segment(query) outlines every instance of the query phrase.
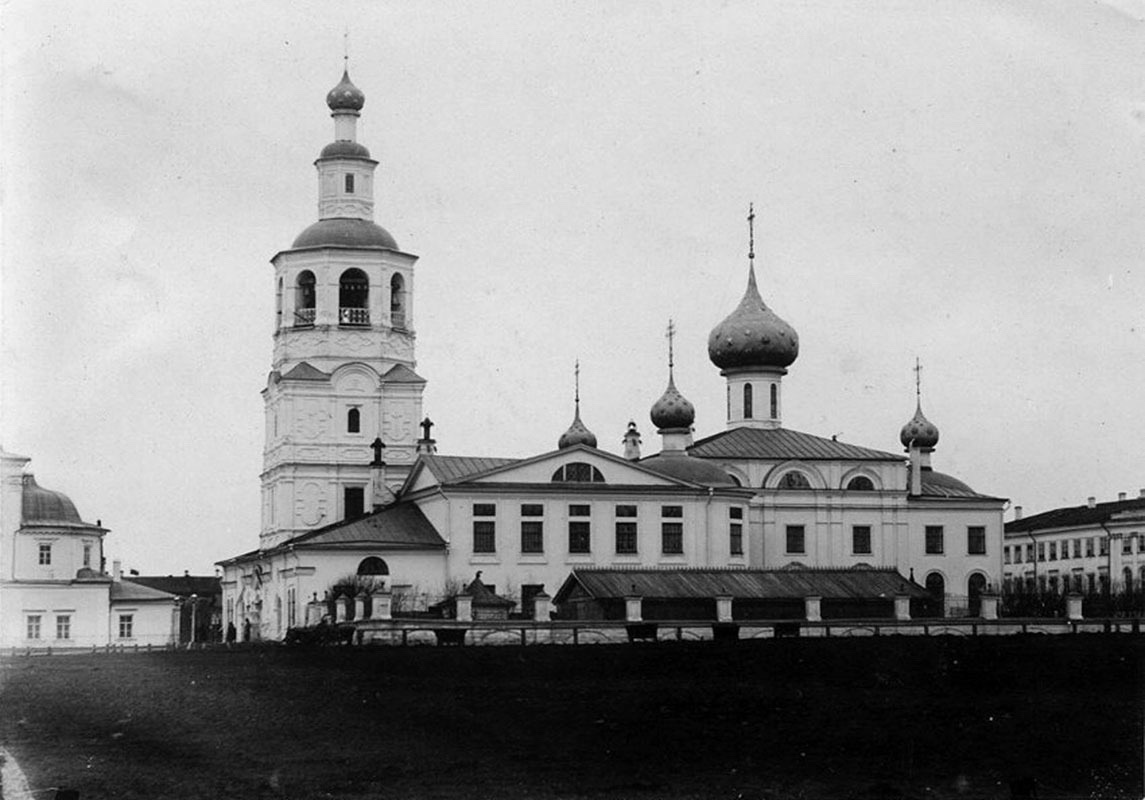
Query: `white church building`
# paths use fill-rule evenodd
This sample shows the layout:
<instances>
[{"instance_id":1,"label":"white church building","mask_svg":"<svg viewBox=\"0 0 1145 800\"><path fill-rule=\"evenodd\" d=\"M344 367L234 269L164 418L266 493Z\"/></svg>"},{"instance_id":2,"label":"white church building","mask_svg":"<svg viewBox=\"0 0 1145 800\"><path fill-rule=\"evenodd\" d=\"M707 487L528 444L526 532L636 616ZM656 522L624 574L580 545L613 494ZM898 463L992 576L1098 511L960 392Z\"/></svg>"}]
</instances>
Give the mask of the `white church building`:
<instances>
[{"instance_id":1,"label":"white church building","mask_svg":"<svg viewBox=\"0 0 1145 800\"><path fill-rule=\"evenodd\" d=\"M350 575L385 582L397 607L437 601L481 574L481 581L525 607L540 591L553 595L574 569L890 569L928 589L952 614L1001 580L1004 499L978 492L930 464L940 434L919 407L900 432L904 453L889 453L783 427L783 380L799 353L798 335L761 300L751 257L743 301L709 336L709 357L728 385L726 430L695 440L693 406L675 387L669 353L668 385L649 415L662 440L659 454L641 458L638 426L629 423L623 454L606 453L580 419L578 396L573 422L554 449L528 458L440 455L421 405L426 381L415 372L414 293L416 256L403 252L390 234L373 222L374 161L354 133L365 98L346 75L327 96L336 136L318 157L319 219L273 258L276 308L272 369L265 391L266 439L262 484L262 529L257 549L222 561L224 619L253 638L281 638L289 627L304 624L304 605Z\"/></svg>"}]
</instances>

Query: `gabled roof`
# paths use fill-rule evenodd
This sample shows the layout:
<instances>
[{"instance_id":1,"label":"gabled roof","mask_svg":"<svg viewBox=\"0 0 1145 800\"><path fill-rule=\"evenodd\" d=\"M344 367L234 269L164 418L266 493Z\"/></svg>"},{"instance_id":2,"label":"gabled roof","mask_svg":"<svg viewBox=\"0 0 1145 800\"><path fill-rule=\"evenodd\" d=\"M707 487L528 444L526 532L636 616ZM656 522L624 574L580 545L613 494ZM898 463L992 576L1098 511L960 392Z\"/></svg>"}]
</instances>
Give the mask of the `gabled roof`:
<instances>
[{"instance_id":1,"label":"gabled roof","mask_svg":"<svg viewBox=\"0 0 1145 800\"><path fill-rule=\"evenodd\" d=\"M285 374L281 376L281 380L322 381L329 381L330 375L305 362L301 362Z\"/></svg>"},{"instance_id":2,"label":"gabled roof","mask_svg":"<svg viewBox=\"0 0 1145 800\"><path fill-rule=\"evenodd\" d=\"M421 456L420 461L423 466L428 469L440 483L445 484L457 483L500 467L517 463L521 459L509 458L482 457L448 456L434 454Z\"/></svg>"},{"instance_id":3,"label":"gabled roof","mask_svg":"<svg viewBox=\"0 0 1145 800\"><path fill-rule=\"evenodd\" d=\"M866 448L783 428L767 429L738 428L718 433L697 441L688 451L690 455L701 458L823 461L827 460L868 461L904 461L904 457L886 452Z\"/></svg>"},{"instance_id":4,"label":"gabled roof","mask_svg":"<svg viewBox=\"0 0 1145 800\"><path fill-rule=\"evenodd\" d=\"M382 376L382 382L389 383L424 384L428 382L411 369L403 364L396 364Z\"/></svg>"},{"instance_id":5,"label":"gabled roof","mask_svg":"<svg viewBox=\"0 0 1145 800\"><path fill-rule=\"evenodd\" d=\"M110 589L110 601L115 602L139 602L162 601L173 601L177 598L173 594L153 588L130 580L124 579L112 583Z\"/></svg>"},{"instance_id":6,"label":"gabled roof","mask_svg":"<svg viewBox=\"0 0 1145 800\"><path fill-rule=\"evenodd\" d=\"M221 579L216 576L170 575L166 576L132 576L127 579L131 582L174 595L188 597L193 594L203 597L221 594Z\"/></svg>"},{"instance_id":7,"label":"gabled roof","mask_svg":"<svg viewBox=\"0 0 1145 800\"><path fill-rule=\"evenodd\" d=\"M675 569L638 569L586 568L573 570L553 599L559 605L577 585L595 599L617 599L636 594L646 599L710 599L722 594L741 599L801 599L807 596L819 596L825 600L891 598L897 593L921 598L930 597L925 590L893 569L857 568L806 569L794 568L772 570L683 568Z\"/></svg>"},{"instance_id":8,"label":"gabled roof","mask_svg":"<svg viewBox=\"0 0 1145 800\"><path fill-rule=\"evenodd\" d=\"M1029 531L1053 528L1084 527L1095 527L1103 523L1113 521L1120 515L1145 515L1145 498L1140 497L1128 500L1098 503L1092 508L1087 505L1060 508L1005 523L1005 532Z\"/></svg>"}]
</instances>

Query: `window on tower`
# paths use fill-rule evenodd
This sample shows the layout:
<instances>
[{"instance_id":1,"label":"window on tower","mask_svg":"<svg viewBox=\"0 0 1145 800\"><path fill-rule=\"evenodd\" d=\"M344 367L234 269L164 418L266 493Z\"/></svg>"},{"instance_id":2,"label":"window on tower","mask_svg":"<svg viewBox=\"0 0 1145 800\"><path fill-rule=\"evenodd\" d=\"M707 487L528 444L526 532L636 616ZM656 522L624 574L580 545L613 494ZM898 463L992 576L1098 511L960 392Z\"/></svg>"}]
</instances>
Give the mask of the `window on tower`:
<instances>
[{"instance_id":1,"label":"window on tower","mask_svg":"<svg viewBox=\"0 0 1145 800\"><path fill-rule=\"evenodd\" d=\"M354 175L351 173L347 173L344 177L345 192L349 194L354 193L355 189Z\"/></svg>"},{"instance_id":2,"label":"window on tower","mask_svg":"<svg viewBox=\"0 0 1145 800\"><path fill-rule=\"evenodd\" d=\"M340 277L339 294L339 324L344 326L349 325L370 325L368 304L369 298L369 284L367 276L360 270L355 268L344 271Z\"/></svg>"},{"instance_id":3,"label":"window on tower","mask_svg":"<svg viewBox=\"0 0 1145 800\"><path fill-rule=\"evenodd\" d=\"M361 516L364 512L364 487L357 486L355 487L344 487L344 519L352 519Z\"/></svg>"},{"instance_id":4,"label":"window on tower","mask_svg":"<svg viewBox=\"0 0 1145 800\"><path fill-rule=\"evenodd\" d=\"M776 384L770 384L770 418L774 420L778 418L778 388Z\"/></svg>"},{"instance_id":5,"label":"window on tower","mask_svg":"<svg viewBox=\"0 0 1145 800\"><path fill-rule=\"evenodd\" d=\"M347 413L347 433L360 433L360 410L357 408L350 408Z\"/></svg>"},{"instance_id":6,"label":"window on tower","mask_svg":"<svg viewBox=\"0 0 1145 800\"><path fill-rule=\"evenodd\" d=\"M753 393L752 386L750 383L743 386L743 417L750 420L753 416Z\"/></svg>"},{"instance_id":7,"label":"window on tower","mask_svg":"<svg viewBox=\"0 0 1145 800\"><path fill-rule=\"evenodd\" d=\"M391 296L390 310L391 312L391 325L395 328L405 328L406 324L406 296L404 284L404 279L400 273L395 273L392 277L390 282Z\"/></svg>"},{"instance_id":8,"label":"window on tower","mask_svg":"<svg viewBox=\"0 0 1145 800\"><path fill-rule=\"evenodd\" d=\"M308 327L313 325L315 321L316 290L314 273L306 269L297 277L296 290L294 327Z\"/></svg>"}]
</instances>

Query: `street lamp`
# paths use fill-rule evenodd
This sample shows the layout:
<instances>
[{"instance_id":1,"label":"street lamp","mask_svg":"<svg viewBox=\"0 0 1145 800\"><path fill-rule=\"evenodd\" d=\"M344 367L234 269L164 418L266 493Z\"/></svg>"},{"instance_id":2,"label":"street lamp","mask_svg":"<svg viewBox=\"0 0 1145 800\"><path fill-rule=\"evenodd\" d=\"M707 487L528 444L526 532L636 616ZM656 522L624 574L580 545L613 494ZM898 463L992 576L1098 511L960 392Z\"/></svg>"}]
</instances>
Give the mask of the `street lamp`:
<instances>
[{"instance_id":1,"label":"street lamp","mask_svg":"<svg viewBox=\"0 0 1145 800\"><path fill-rule=\"evenodd\" d=\"M190 594L190 599L192 607L191 630L191 644L193 645L196 640L196 628L197 594Z\"/></svg>"}]
</instances>

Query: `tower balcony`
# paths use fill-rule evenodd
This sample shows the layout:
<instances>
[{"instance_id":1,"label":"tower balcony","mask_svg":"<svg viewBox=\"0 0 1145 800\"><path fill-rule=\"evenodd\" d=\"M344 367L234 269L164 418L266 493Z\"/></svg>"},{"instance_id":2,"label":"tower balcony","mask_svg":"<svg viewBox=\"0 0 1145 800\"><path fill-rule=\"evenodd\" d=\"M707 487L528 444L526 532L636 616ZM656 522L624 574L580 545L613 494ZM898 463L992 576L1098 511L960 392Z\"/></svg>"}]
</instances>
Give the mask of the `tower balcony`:
<instances>
[{"instance_id":1,"label":"tower balcony","mask_svg":"<svg viewBox=\"0 0 1145 800\"><path fill-rule=\"evenodd\" d=\"M303 308L295 309L294 314L294 327L314 327L316 309L312 307L310 308Z\"/></svg>"},{"instance_id":2,"label":"tower balcony","mask_svg":"<svg viewBox=\"0 0 1145 800\"><path fill-rule=\"evenodd\" d=\"M370 316L368 308L358 307L339 307L339 326L370 326Z\"/></svg>"}]
</instances>

